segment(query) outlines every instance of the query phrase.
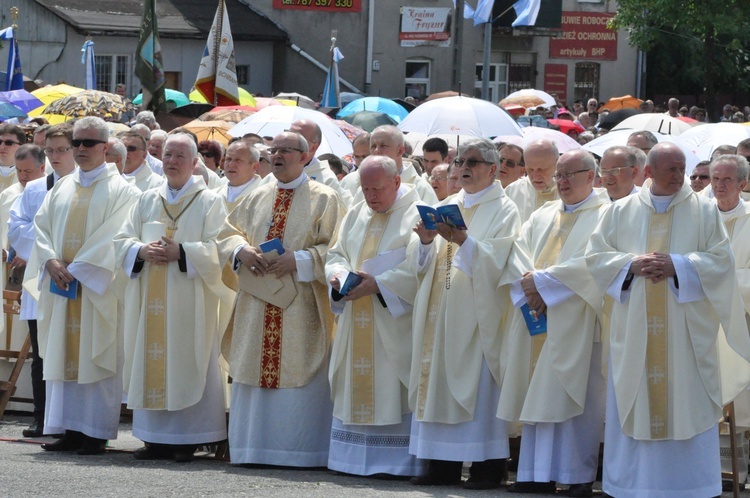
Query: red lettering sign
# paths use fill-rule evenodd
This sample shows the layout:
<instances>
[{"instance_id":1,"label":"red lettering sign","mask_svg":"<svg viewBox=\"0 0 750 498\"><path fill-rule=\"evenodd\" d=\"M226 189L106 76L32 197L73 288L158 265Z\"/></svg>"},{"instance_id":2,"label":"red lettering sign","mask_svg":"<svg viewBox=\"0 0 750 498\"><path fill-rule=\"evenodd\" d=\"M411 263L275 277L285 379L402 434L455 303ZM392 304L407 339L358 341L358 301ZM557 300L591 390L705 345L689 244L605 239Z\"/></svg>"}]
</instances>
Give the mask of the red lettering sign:
<instances>
[{"instance_id":1,"label":"red lettering sign","mask_svg":"<svg viewBox=\"0 0 750 498\"><path fill-rule=\"evenodd\" d=\"M608 29L607 24L612 19L613 14L562 11L561 31L557 36L550 38L549 47L549 57L563 59L594 60L607 60L612 61L617 60L617 47L618 31Z\"/></svg>"},{"instance_id":2,"label":"red lettering sign","mask_svg":"<svg viewBox=\"0 0 750 498\"><path fill-rule=\"evenodd\" d=\"M567 96L567 80L568 66L565 64L544 64L544 86L543 88L545 92L557 98L558 101L566 102Z\"/></svg>"},{"instance_id":3,"label":"red lettering sign","mask_svg":"<svg viewBox=\"0 0 750 498\"><path fill-rule=\"evenodd\" d=\"M308 10L324 12L361 12L361 6L362 0L273 0L273 9L280 9L303 10Z\"/></svg>"}]
</instances>

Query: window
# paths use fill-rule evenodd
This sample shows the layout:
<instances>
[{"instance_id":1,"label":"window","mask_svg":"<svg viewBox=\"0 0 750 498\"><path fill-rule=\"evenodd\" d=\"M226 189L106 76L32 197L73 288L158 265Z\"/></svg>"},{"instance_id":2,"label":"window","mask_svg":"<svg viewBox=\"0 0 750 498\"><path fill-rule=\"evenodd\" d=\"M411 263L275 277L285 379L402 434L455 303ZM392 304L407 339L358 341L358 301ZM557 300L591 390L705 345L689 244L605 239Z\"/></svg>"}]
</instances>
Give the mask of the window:
<instances>
[{"instance_id":1,"label":"window","mask_svg":"<svg viewBox=\"0 0 750 498\"><path fill-rule=\"evenodd\" d=\"M126 85L126 95L132 96L134 93L131 87L133 71L131 61L131 56L127 55L95 55L95 63L97 83L97 90L114 93L115 87L118 83L122 83Z\"/></svg>"},{"instance_id":2,"label":"window","mask_svg":"<svg viewBox=\"0 0 750 498\"><path fill-rule=\"evenodd\" d=\"M249 85L249 65L237 65L236 67L237 85Z\"/></svg>"},{"instance_id":3,"label":"window","mask_svg":"<svg viewBox=\"0 0 750 498\"><path fill-rule=\"evenodd\" d=\"M406 60L406 66L405 89L405 96L411 96L419 100L425 99L430 93L430 77L431 63L427 60Z\"/></svg>"},{"instance_id":4,"label":"window","mask_svg":"<svg viewBox=\"0 0 750 498\"><path fill-rule=\"evenodd\" d=\"M489 65L489 93L488 97L489 101L497 103L504 96L508 94L507 90L508 84L507 80L508 76L508 65L504 63L495 63ZM483 64L477 64L475 71L475 85L474 96L478 98L482 97Z\"/></svg>"},{"instance_id":5,"label":"window","mask_svg":"<svg viewBox=\"0 0 750 498\"><path fill-rule=\"evenodd\" d=\"M600 65L597 63L576 63L575 70L574 100L579 100L586 101L591 98L598 98L599 85Z\"/></svg>"},{"instance_id":6,"label":"window","mask_svg":"<svg viewBox=\"0 0 750 498\"><path fill-rule=\"evenodd\" d=\"M508 85L508 89L507 87L508 94L512 93L516 91L528 88L534 88L534 65L530 64L519 64L511 63L509 68Z\"/></svg>"}]
</instances>

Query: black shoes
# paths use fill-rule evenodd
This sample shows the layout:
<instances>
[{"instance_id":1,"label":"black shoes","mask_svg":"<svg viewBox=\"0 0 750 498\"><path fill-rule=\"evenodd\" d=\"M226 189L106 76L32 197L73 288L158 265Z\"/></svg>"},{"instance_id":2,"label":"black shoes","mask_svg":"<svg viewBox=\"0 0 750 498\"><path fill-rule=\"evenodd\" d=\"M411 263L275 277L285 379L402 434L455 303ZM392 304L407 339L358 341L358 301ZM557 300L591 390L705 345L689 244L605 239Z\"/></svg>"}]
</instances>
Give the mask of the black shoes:
<instances>
[{"instance_id":1,"label":"black shoes","mask_svg":"<svg viewBox=\"0 0 750 498\"><path fill-rule=\"evenodd\" d=\"M548 482L534 482L520 481L513 484L507 488L507 491L513 493L542 494L556 494L556 484L554 481Z\"/></svg>"},{"instance_id":2,"label":"black shoes","mask_svg":"<svg viewBox=\"0 0 750 498\"><path fill-rule=\"evenodd\" d=\"M80 455L98 455L105 452L107 440L103 439L94 438L77 431L66 430L64 435L60 439L53 443L45 443L40 446L46 451L58 452L76 451Z\"/></svg>"},{"instance_id":3,"label":"black shoes","mask_svg":"<svg viewBox=\"0 0 750 498\"><path fill-rule=\"evenodd\" d=\"M593 496L593 483L581 483L579 484L574 484L570 485L567 491L567 496L577 498L587 498Z\"/></svg>"},{"instance_id":4,"label":"black shoes","mask_svg":"<svg viewBox=\"0 0 750 498\"><path fill-rule=\"evenodd\" d=\"M181 463L186 463L194 460L194 454L197 448L197 445L171 445L151 443L145 443L144 447L139 449L134 452L135 459L142 460L172 459L176 462Z\"/></svg>"},{"instance_id":5,"label":"black shoes","mask_svg":"<svg viewBox=\"0 0 750 498\"><path fill-rule=\"evenodd\" d=\"M197 445L174 445L173 448L174 457L174 461L178 463L185 463L190 462L194 460L194 454L197 449Z\"/></svg>"},{"instance_id":6,"label":"black shoes","mask_svg":"<svg viewBox=\"0 0 750 498\"><path fill-rule=\"evenodd\" d=\"M463 486L466 489L479 490L496 489L508 478L507 463L507 459L493 459L485 461L473 463L469 470L470 476Z\"/></svg>"},{"instance_id":7,"label":"black shoes","mask_svg":"<svg viewBox=\"0 0 750 498\"><path fill-rule=\"evenodd\" d=\"M42 437L43 435L43 422L38 421L34 421L28 428L23 430L22 433L23 437L31 438Z\"/></svg>"},{"instance_id":8,"label":"black shoes","mask_svg":"<svg viewBox=\"0 0 750 498\"><path fill-rule=\"evenodd\" d=\"M422 486L451 486L461 484L461 475L463 464L462 462L458 462L434 460L429 460L428 469L425 475L411 478L410 482L415 485Z\"/></svg>"}]
</instances>

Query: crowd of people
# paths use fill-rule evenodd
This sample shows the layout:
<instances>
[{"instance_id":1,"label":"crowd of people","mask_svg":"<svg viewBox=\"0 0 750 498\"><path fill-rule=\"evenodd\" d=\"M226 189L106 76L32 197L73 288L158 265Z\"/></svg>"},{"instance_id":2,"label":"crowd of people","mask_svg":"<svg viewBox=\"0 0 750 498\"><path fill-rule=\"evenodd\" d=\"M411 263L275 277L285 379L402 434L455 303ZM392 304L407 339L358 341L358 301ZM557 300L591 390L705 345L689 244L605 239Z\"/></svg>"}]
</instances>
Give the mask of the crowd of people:
<instances>
[{"instance_id":1,"label":"crowd of people","mask_svg":"<svg viewBox=\"0 0 750 498\"><path fill-rule=\"evenodd\" d=\"M560 154L555 143L541 139L522 146L474 138L454 148L435 136L409 155L403 132L389 124L355 137L351 162L332 155L316 157L323 137L316 123L303 119L273 138L249 134L224 145L198 139L186 129L160 131L152 113L140 112L130 130L113 137L105 122L94 116L36 129L30 141L18 125L0 124L0 240L9 271L25 267L21 312L12 332L32 335L34 420L23 436L57 435L43 450L97 456L117 434L123 396L133 412L133 434L145 443L134 458L191 461L198 446L228 441L231 463L326 468L353 475L410 476L413 485L495 489L508 479L509 439L521 436L516 479L509 492L592 496L603 441L603 492L614 497L710 497L722 491L718 425L724 406L734 400L738 426L750 429L750 337L745 319L750 308L750 253L743 241L750 229L749 140L720 150L686 177L686 157L679 147L640 130L599 157L581 149ZM465 462L470 462L468 480L461 479Z\"/></svg>"}]
</instances>

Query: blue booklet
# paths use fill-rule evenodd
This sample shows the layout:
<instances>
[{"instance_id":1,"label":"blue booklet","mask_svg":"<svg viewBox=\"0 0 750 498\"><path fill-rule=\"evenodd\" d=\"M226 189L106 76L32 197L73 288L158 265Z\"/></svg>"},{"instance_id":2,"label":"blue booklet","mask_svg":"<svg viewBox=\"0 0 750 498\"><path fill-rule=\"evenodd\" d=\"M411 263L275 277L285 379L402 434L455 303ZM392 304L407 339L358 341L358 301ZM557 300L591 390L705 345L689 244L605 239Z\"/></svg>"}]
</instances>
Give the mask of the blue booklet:
<instances>
[{"instance_id":1,"label":"blue booklet","mask_svg":"<svg viewBox=\"0 0 750 498\"><path fill-rule=\"evenodd\" d=\"M337 302L344 298L349 292L363 281L363 278L354 272L350 272L343 284L342 283L341 289L337 291L335 288L331 289L331 296L333 301Z\"/></svg>"},{"instance_id":2,"label":"blue booklet","mask_svg":"<svg viewBox=\"0 0 750 498\"><path fill-rule=\"evenodd\" d=\"M263 253L267 253L277 249L278 254L280 255L284 254L285 251L283 247L282 243L279 238L275 238L262 243L258 246Z\"/></svg>"},{"instance_id":3,"label":"blue booklet","mask_svg":"<svg viewBox=\"0 0 750 498\"><path fill-rule=\"evenodd\" d=\"M527 303L520 307L528 329L531 336L542 334L547 332L547 321L546 314L543 313L537 314L536 311L532 311Z\"/></svg>"},{"instance_id":4,"label":"blue booklet","mask_svg":"<svg viewBox=\"0 0 750 498\"><path fill-rule=\"evenodd\" d=\"M77 297L78 282L76 278L68 284L67 289L62 289L55 284L54 280L50 279L50 292L61 296L66 298L75 300Z\"/></svg>"},{"instance_id":5,"label":"blue booklet","mask_svg":"<svg viewBox=\"0 0 750 498\"><path fill-rule=\"evenodd\" d=\"M416 205L426 229L433 230L437 229L437 222L445 223L454 228L462 230L468 230L459 208L457 204L448 204L435 208L425 205Z\"/></svg>"}]
</instances>

